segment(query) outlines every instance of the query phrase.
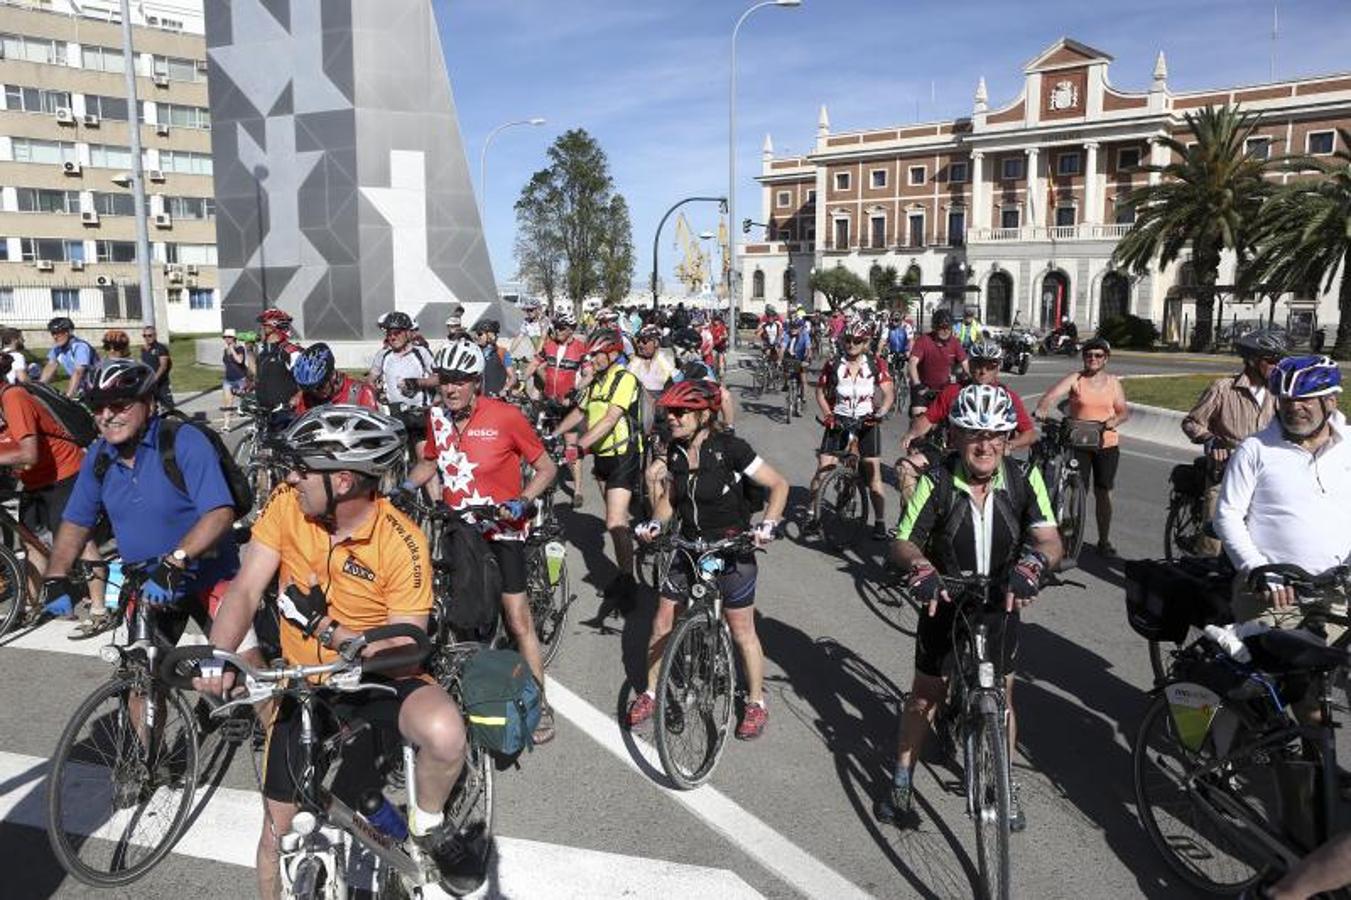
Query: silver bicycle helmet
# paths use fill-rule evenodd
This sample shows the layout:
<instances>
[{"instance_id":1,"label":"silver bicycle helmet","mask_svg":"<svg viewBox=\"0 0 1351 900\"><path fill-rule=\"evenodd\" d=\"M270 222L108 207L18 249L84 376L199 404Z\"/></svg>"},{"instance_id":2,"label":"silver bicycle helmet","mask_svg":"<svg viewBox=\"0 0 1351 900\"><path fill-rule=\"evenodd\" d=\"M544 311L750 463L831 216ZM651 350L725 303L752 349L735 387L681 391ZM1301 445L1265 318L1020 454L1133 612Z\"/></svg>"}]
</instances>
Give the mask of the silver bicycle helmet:
<instances>
[{"instance_id":1,"label":"silver bicycle helmet","mask_svg":"<svg viewBox=\"0 0 1351 900\"><path fill-rule=\"evenodd\" d=\"M972 384L962 389L958 394L950 413L950 424L971 431L1013 431L1017 425L1017 415L1007 390L997 385L980 385Z\"/></svg>"},{"instance_id":2,"label":"silver bicycle helmet","mask_svg":"<svg viewBox=\"0 0 1351 900\"><path fill-rule=\"evenodd\" d=\"M482 376L485 369L485 361L482 348L470 339L464 338L452 342L441 348L436 354L433 367L436 372L440 373Z\"/></svg>"},{"instance_id":3,"label":"silver bicycle helmet","mask_svg":"<svg viewBox=\"0 0 1351 900\"><path fill-rule=\"evenodd\" d=\"M1268 329L1256 329L1245 334L1236 341L1236 349L1241 356L1284 356L1290 347L1284 333Z\"/></svg>"},{"instance_id":4,"label":"silver bicycle helmet","mask_svg":"<svg viewBox=\"0 0 1351 900\"><path fill-rule=\"evenodd\" d=\"M982 360L998 362L1002 360L1003 354L1002 348L996 341L986 339L974 343L967 353L973 361Z\"/></svg>"},{"instance_id":5,"label":"silver bicycle helmet","mask_svg":"<svg viewBox=\"0 0 1351 900\"><path fill-rule=\"evenodd\" d=\"M403 459L407 445L404 425L397 420L365 407L327 404L310 410L289 426L281 439L285 455L308 469L321 472L351 471L378 478Z\"/></svg>"}]
</instances>

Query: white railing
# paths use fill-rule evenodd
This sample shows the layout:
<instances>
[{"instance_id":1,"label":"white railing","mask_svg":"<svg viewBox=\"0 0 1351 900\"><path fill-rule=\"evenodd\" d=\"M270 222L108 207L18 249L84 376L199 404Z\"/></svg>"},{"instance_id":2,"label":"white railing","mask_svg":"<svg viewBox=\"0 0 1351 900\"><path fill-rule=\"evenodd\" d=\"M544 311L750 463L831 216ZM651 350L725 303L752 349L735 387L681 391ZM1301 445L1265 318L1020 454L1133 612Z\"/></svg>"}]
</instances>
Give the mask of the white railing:
<instances>
[{"instance_id":1,"label":"white railing","mask_svg":"<svg viewBox=\"0 0 1351 900\"><path fill-rule=\"evenodd\" d=\"M969 243L1060 241L1118 240L1133 227L1128 224L1079 224L1071 226L1025 226L1014 228L973 228L968 230L967 239Z\"/></svg>"}]
</instances>

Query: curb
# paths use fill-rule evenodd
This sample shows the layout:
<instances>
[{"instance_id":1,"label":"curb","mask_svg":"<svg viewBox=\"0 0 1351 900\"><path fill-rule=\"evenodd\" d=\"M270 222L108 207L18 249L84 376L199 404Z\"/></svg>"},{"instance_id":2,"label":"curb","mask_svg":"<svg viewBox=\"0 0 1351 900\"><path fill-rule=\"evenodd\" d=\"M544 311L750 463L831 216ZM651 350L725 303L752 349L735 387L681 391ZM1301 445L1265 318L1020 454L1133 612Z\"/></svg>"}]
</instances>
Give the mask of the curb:
<instances>
[{"instance_id":1,"label":"curb","mask_svg":"<svg viewBox=\"0 0 1351 900\"><path fill-rule=\"evenodd\" d=\"M1175 449L1195 451L1196 447L1181 429L1181 424L1186 414L1182 412L1168 409L1140 404L1128 403L1130 416L1120 429L1120 433L1128 437L1157 444Z\"/></svg>"}]
</instances>

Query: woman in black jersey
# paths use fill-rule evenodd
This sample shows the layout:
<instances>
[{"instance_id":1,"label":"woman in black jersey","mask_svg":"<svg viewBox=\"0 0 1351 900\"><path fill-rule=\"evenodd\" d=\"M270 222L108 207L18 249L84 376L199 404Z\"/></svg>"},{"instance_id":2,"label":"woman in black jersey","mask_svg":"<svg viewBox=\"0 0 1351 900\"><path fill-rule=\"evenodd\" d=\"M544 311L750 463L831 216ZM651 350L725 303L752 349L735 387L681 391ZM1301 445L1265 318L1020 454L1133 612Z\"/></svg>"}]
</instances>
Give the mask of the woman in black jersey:
<instances>
[{"instance_id":1,"label":"woman in black jersey","mask_svg":"<svg viewBox=\"0 0 1351 900\"><path fill-rule=\"evenodd\" d=\"M671 488L655 502L655 518L634 528L639 541L650 541L660 534L664 523L678 512L682 538L714 541L753 529L758 546L772 541L788 497L788 483L743 440L725 431L719 416L722 398L718 384L705 380L681 380L663 392L657 404L665 411L672 439L666 456ZM764 655L755 629L753 608L757 571L753 554L731 559L721 578L724 615L742 661L747 683L747 704L736 734L742 740L757 738L764 730L768 717L763 695ZM656 708L652 688L678 605L686 602L695 579L688 559L677 553L663 586L649 644L647 683L628 709L627 722L631 728L647 720ZM768 490L769 496L764 517L753 527L744 478Z\"/></svg>"}]
</instances>

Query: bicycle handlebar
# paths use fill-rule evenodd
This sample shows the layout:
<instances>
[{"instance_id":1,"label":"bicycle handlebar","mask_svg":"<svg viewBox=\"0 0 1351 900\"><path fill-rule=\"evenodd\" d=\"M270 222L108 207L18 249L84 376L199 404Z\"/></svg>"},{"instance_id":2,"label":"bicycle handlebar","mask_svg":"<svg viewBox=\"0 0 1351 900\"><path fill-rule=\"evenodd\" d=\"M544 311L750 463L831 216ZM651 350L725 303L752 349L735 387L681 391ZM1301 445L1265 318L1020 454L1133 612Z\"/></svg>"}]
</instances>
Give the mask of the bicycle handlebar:
<instances>
[{"instance_id":1,"label":"bicycle handlebar","mask_svg":"<svg viewBox=\"0 0 1351 900\"><path fill-rule=\"evenodd\" d=\"M1280 576L1285 579L1296 589L1314 590L1331 588L1346 587L1351 584L1351 566L1337 566L1317 575L1312 574L1297 565L1289 563L1272 563L1256 567L1250 573L1247 578L1248 588L1255 590L1263 586L1258 583L1268 574Z\"/></svg>"}]
</instances>

